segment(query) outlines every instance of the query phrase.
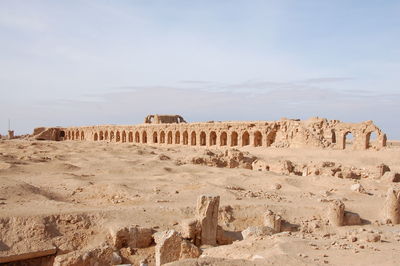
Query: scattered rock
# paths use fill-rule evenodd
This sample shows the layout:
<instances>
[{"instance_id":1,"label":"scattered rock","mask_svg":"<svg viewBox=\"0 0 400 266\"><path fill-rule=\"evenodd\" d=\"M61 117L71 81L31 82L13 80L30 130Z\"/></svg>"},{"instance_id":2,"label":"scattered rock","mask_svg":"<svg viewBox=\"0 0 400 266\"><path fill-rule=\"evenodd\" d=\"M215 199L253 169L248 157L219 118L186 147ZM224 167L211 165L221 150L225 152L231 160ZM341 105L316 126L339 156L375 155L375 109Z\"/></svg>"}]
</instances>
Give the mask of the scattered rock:
<instances>
[{"instance_id":1,"label":"scattered rock","mask_svg":"<svg viewBox=\"0 0 400 266\"><path fill-rule=\"evenodd\" d=\"M343 225L351 226L352 225L359 225L361 224L361 220L360 216L356 213L352 213L352 212L345 211L344 216Z\"/></svg>"},{"instance_id":2,"label":"scattered rock","mask_svg":"<svg viewBox=\"0 0 400 266\"><path fill-rule=\"evenodd\" d=\"M186 240L184 240L181 242L181 246L180 259L193 258L198 258L201 254L201 250L196 246L190 242Z\"/></svg>"},{"instance_id":3,"label":"scattered rock","mask_svg":"<svg viewBox=\"0 0 400 266\"><path fill-rule=\"evenodd\" d=\"M253 237L261 237L273 235L273 234L277 232L272 228L267 226L251 226L241 232L243 239L247 239Z\"/></svg>"},{"instance_id":4,"label":"scattered rock","mask_svg":"<svg viewBox=\"0 0 400 266\"><path fill-rule=\"evenodd\" d=\"M371 233L367 234L367 236L366 241L369 242L379 242L381 240L381 236L379 234L375 233Z\"/></svg>"},{"instance_id":5,"label":"scattered rock","mask_svg":"<svg viewBox=\"0 0 400 266\"><path fill-rule=\"evenodd\" d=\"M361 193L366 194L366 191L362 185L358 183L354 184L349 188L353 191Z\"/></svg>"}]
</instances>

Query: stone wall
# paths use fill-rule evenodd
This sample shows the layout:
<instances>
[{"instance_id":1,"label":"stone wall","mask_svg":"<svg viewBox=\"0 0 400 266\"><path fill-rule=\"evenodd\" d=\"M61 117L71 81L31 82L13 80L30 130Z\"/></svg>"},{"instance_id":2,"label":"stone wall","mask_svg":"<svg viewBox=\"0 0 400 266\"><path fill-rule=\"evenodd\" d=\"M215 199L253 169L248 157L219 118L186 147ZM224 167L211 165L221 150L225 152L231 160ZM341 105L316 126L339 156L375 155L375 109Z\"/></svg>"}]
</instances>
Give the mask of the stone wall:
<instances>
[{"instance_id":1,"label":"stone wall","mask_svg":"<svg viewBox=\"0 0 400 266\"><path fill-rule=\"evenodd\" d=\"M49 128L34 137L43 139L47 135L51 136L50 140L72 140L101 141L161 145L176 145L229 147L242 146L290 148L323 148L342 149L349 148L357 150L371 149L379 149L386 146L386 135L371 121L359 123L344 123L337 120L329 120L321 118L312 118L304 121L287 119L282 119L278 121L230 122L177 123L157 124L148 123L135 125L107 125L61 128ZM354 138L350 144L349 140L350 133ZM371 139L373 133L377 138Z\"/></svg>"}]
</instances>

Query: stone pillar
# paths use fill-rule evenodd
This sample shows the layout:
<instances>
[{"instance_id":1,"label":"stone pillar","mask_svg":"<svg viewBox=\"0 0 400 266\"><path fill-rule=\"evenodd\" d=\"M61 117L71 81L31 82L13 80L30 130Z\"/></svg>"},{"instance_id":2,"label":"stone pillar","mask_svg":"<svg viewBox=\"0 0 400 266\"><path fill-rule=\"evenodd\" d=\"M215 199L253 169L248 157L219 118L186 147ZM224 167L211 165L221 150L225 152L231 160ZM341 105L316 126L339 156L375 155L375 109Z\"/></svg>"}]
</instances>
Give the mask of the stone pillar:
<instances>
[{"instance_id":1,"label":"stone pillar","mask_svg":"<svg viewBox=\"0 0 400 266\"><path fill-rule=\"evenodd\" d=\"M219 196L211 196L201 195L197 201L197 220L199 221L201 230L200 237L201 235L201 245L216 245L217 230L218 222L218 214L220 198Z\"/></svg>"},{"instance_id":2,"label":"stone pillar","mask_svg":"<svg viewBox=\"0 0 400 266\"><path fill-rule=\"evenodd\" d=\"M344 215L345 206L344 203L339 200L334 200L329 207L328 213L328 217L330 224L332 224L334 226L341 226L343 225Z\"/></svg>"},{"instance_id":3,"label":"stone pillar","mask_svg":"<svg viewBox=\"0 0 400 266\"><path fill-rule=\"evenodd\" d=\"M400 224L400 189L396 189L392 187L388 189L384 208L384 216L385 222L390 222L393 224Z\"/></svg>"},{"instance_id":4,"label":"stone pillar","mask_svg":"<svg viewBox=\"0 0 400 266\"><path fill-rule=\"evenodd\" d=\"M9 140L14 139L14 131L13 130L9 130L8 133L8 139L11 139Z\"/></svg>"},{"instance_id":5,"label":"stone pillar","mask_svg":"<svg viewBox=\"0 0 400 266\"><path fill-rule=\"evenodd\" d=\"M267 210L267 211L264 215L264 225L273 229L278 233L281 231L281 217L278 215L274 214L271 210Z\"/></svg>"}]
</instances>

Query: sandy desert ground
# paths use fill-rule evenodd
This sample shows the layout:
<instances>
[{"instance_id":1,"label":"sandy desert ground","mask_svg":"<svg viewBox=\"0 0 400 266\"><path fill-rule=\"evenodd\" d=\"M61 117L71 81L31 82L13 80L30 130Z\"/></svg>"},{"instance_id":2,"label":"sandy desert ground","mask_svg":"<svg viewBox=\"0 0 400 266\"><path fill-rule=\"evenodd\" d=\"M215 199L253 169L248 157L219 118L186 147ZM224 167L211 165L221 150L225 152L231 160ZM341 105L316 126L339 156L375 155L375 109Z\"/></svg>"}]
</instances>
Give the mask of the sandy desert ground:
<instances>
[{"instance_id":1,"label":"sandy desert ground","mask_svg":"<svg viewBox=\"0 0 400 266\"><path fill-rule=\"evenodd\" d=\"M398 185L385 178L365 174L360 179L344 178L322 174L305 176L236 168L216 167L192 163L194 157L211 156L213 149L198 147L136 145L129 143L119 143L67 141L59 142L20 140L1 140L0 148L0 259L19 254L56 248L57 256L74 252L83 252L105 244L110 227L137 225L159 231L171 229L180 230L181 220L194 217L197 197L203 194L220 195L219 224L226 230L239 233L250 226L262 226L263 215L268 208L280 214L290 229L273 235L258 235L216 247L204 247L201 258L181 260L171 265L400 265L400 226L382 223L382 212L388 187ZM379 164L383 163L389 166L392 172L400 172L400 145L393 141L388 147L379 151L369 150L365 151L258 148L247 147L241 149L244 153L272 163L288 160L297 165L321 165L328 162L370 173L376 172ZM329 224L326 217L329 203L334 199L339 199L346 205L346 210L359 214L362 219L362 225L336 227ZM122 248L116 251L122 259L121 263L139 264L143 259L147 259L150 265L154 265L154 243L145 248ZM15 265L53 265L56 256L52 255L33 260L13 263ZM349 188L356 183L361 183L366 192L353 191Z\"/></svg>"}]
</instances>

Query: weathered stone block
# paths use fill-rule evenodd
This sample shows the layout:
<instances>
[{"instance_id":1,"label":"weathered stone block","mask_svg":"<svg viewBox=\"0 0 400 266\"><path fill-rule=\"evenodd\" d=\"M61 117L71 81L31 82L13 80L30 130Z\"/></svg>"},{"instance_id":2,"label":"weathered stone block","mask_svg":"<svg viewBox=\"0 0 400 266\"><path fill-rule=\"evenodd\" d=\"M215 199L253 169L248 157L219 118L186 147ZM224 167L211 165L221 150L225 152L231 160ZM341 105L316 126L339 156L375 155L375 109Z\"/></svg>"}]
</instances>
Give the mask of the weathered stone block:
<instances>
[{"instance_id":1,"label":"weathered stone block","mask_svg":"<svg viewBox=\"0 0 400 266\"><path fill-rule=\"evenodd\" d=\"M197 220L199 221L201 229L201 245L216 245L216 241L218 221L218 213L220 198L219 196L211 196L201 195L197 201Z\"/></svg>"},{"instance_id":2,"label":"weathered stone block","mask_svg":"<svg viewBox=\"0 0 400 266\"><path fill-rule=\"evenodd\" d=\"M179 233L174 230L169 230L167 231L159 232L153 235L156 243L155 252L155 256L156 266L159 266L171 262L179 260L181 253L181 248L182 238Z\"/></svg>"},{"instance_id":3,"label":"weathered stone block","mask_svg":"<svg viewBox=\"0 0 400 266\"><path fill-rule=\"evenodd\" d=\"M339 200L334 200L330 205L328 211L328 217L330 224L332 224L334 226L341 226L343 225L344 213L345 206L344 203Z\"/></svg>"}]
</instances>

